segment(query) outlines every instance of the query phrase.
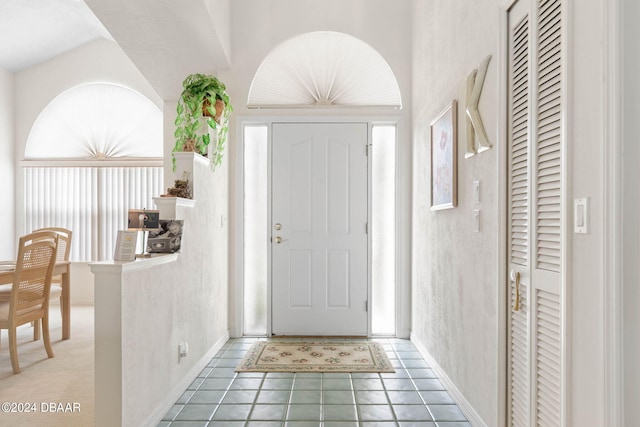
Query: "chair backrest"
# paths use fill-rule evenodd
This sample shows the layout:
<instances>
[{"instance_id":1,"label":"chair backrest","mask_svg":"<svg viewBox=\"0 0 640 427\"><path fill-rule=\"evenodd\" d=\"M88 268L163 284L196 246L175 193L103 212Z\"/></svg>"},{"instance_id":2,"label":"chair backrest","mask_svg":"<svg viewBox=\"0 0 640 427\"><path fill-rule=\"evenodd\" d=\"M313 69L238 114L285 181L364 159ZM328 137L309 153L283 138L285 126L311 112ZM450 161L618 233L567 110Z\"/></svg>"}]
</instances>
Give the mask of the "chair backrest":
<instances>
[{"instance_id":1,"label":"chair backrest","mask_svg":"<svg viewBox=\"0 0 640 427\"><path fill-rule=\"evenodd\" d=\"M21 315L40 308L48 306L50 288L52 275L56 260L57 247L59 238L57 233L53 231L41 231L28 234L20 238L11 296L10 317L15 318Z\"/></svg>"},{"instance_id":2,"label":"chair backrest","mask_svg":"<svg viewBox=\"0 0 640 427\"><path fill-rule=\"evenodd\" d=\"M71 247L72 237L72 231L64 228L58 227L47 227L34 230L34 232L45 231L53 231L58 233L59 237L57 255L57 261L68 261Z\"/></svg>"}]
</instances>

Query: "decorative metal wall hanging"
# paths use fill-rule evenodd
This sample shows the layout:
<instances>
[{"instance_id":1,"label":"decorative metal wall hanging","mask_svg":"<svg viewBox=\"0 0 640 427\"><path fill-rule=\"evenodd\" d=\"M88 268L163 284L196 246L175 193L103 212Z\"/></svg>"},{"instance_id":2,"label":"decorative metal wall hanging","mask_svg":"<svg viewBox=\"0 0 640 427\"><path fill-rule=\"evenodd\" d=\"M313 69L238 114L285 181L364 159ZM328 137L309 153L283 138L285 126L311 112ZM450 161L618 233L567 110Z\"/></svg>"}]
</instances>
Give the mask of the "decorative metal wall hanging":
<instances>
[{"instance_id":1,"label":"decorative metal wall hanging","mask_svg":"<svg viewBox=\"0 0 640 427\"><path fill-rule=\"evenodd\" d=\"M478 153L492 148L492 144L489 141L478 109L478 105L491 56L489 54L481 63L478 68L473 70L468 76L466 80L466 103L467 145L465 158L471 157ZM476 150L476 135L479 147Z\"/></svg>"}]
</instances>

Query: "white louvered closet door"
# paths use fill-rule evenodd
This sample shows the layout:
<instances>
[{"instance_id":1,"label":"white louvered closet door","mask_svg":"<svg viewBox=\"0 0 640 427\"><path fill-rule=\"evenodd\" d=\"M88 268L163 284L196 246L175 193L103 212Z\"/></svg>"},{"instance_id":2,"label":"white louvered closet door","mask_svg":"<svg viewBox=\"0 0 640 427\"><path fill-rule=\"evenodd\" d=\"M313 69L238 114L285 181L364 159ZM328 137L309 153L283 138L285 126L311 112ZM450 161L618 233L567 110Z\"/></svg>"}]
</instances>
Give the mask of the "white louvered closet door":
<instances>
[{"instance_id":1,"label":"white louvered closet door","mask_svg":"<svg viewBox=\"0 0 640 427\"><path fill-rule=\"evenodd\" d=\"M509 144L508 165L509 176L508 193L509 278L508 351L508 376L507 417L509 426L517 427L526 426L551 427L563 425L563 368L561 260L562 173L563 122L562 9L561 0L518 0L509 11L508 80L508 140Z\"/></svg>"}]
</instances>

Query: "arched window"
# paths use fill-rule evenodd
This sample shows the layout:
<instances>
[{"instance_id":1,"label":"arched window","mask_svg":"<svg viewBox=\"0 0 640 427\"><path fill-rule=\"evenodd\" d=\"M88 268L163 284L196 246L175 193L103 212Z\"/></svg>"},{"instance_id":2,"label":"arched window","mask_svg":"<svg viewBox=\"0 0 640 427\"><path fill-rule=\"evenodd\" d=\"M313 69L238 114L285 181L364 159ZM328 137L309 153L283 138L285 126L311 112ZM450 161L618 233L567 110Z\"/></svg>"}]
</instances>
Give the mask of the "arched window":
<instances>
[{"instance_id":1,"label":"arched window","mask_svg":"<svg viewBox=\"0 0 640 427\"><path fill-rule=\"evenodd\" d=\"M381 55L368 44L352 36L342 33L326 31L319 31L299 35L282 43L272 50L259 67L253 79L248 98L248 108L331 107L375 107L402 108L402 103L399 88L391 68Z\"/></svg>"},{"instance_id":2,"label":"arched window","mask_svg":"<svg viewBox=\"0 0 640 427\"><path fill-rule=\"evenodd\" d=\"M163 179L162 164L163 147L162 136L162 111L144 96L126 87L107 83L93 83L72 88L59 95L46 106L34 123L27 141L24 160L25 206L25 232L41 227L54 226L69 228L74 232L71 259L75 261L93 261L112 259L117 230L127 228L127 210L135 208L153 208L152 198L162 192Z\"/></svg>"}]
</instances>

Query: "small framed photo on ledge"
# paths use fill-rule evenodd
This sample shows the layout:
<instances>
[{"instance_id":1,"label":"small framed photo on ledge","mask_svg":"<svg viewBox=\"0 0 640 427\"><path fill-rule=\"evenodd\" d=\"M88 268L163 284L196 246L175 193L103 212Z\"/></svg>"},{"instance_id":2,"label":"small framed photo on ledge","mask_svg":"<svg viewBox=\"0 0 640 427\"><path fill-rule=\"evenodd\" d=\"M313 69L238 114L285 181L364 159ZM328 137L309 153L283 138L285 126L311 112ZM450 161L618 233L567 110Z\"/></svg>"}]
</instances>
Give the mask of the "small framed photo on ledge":
<instances>
[{"instance_id":1,"label":"small framed photo on ledge","mask_svg":"<svg viewBox=\"0 0 640 427\"><path fill-rule=\"evenodd\" d=\"M160 220L160 226L158 230L152 231L149 234L147 242L147 253L174 253L180 251L184 221L182 220Z\"/></svg>"},{"instance_id":2,"label":"small framed photo on ledge","mask_svg":"<svg viewBox=\"0 0 640 427\"><path fill-rule=\"evenodd\" d=\"M140 230L145 231L150 230L154 230L159 228L159 210L131 209L128 212L128 224L127 228L130 230Z\"/></svg>"},{"instance_id":3,"label":"small framed photo on ledge","mask_svg":"<svg viewBox=\"0 0 640 427\"><path fill-rule=\"evenodd\" d=\"M115 253L114 254L114 261L131 261L135 260L136 255L137 235L138 231L124 230L119 230L117 236Z\"/></svg>"},{"instance_id":4,"label":"small framed photo on ledge","mask_svg":"<svg viewBox=\"0 0 640 427\"><path fill-rule=\"evenodd\" d=\"M452 208L457 205L457 103L454 99L432 122L430 126L431 152L431 210L438 210Z\"/></svg>"}]
</instances>

